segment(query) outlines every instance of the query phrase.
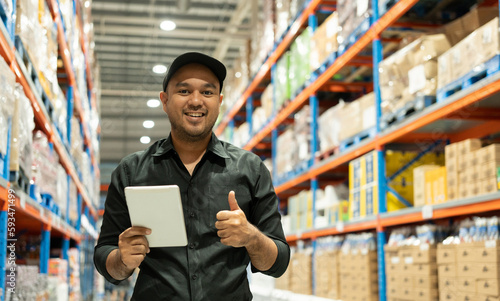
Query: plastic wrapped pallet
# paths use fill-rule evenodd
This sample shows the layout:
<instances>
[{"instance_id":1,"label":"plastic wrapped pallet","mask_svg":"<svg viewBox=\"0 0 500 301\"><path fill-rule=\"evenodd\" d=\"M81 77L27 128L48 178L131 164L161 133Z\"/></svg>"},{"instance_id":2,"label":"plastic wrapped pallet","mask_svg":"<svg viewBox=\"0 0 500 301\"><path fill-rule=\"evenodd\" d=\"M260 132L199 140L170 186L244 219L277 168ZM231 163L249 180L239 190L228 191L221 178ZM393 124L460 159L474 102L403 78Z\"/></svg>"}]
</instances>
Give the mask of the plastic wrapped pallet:
<instances>
[{"instance_id":1,"label":"plastic wrapped pallet","mask_svg":"<svg viewBox=\"0 0 500 301\"><path fill-rule=\"evenodd\" d=\"M341 129L339 133L339 139L342 141L355 135L363 131L374 127L376 122L375 101L374 93L369 93L351 102L346 104L341 108L342 112L340 115L340 121Z\"/></svg>"},{"instance_id":2,"label":"plastic wrapped pallet","mask_svg":"<svg viewBox=\"0 0 500 301\"><path fill-rule=\"evenodd\" d=\"M68 109L68 104L66 99L58 84L54 94L54 119L53 121L61 135L63 141L67 141L67 131Z\"/></svg>"},{"instance_id":3,"label":"plastic wrapped pallet","mask_svg":"<svg viewBox=\"0 0 500 301\"><path fill-rule=\"evenodd\" d=\"M3 58L0 61L0 153L2 157L6 155L7 148L8 142L7 140L9 127L8 125L9 119L11 119L14 113L14 107L15 99L14 95L15 83L15 76L6 63Z\"/></svg>"},{"instance_id":4,"label":"plastic wrapped pallet","mask_svg":"<svg viewBox=\"0 0 500 301\"><path fill-rule=\"evenodd\" d=\"M371 1L367 0L339 0L337 3L337 9L339 20L339 24L342 29L339 33L339 44L344 45L351 44L356 41L351 41L356 32L361 33L369 28L369 20L372 14L371 9ZM363 27L366 27L362 29L361 28L363 24L368 25Z\"/></svg>"},{"instance_id":5,"label":"plastic wrapped pallet","mask_svg":"<svg viewBox=\"0 0 500 301\"><path fill-rule=\"evenodd\" d=\"M260 131L265 124L268 119L266 115L266 113L263 107L257 107L254 111L252 115L252 133L256 134Z\"/></svg>"},{"instance_id":6,"label":"plastic wrapped pallet","mask_svg":"<svg viewBox=\"0 0 500 301\"><path fill-rule=\"evenodd\" d=\"M273 98L274 91L274 87L271 82L266 88L264 91L261 96L261 100L262 108L264 109L266 120L270 118L272 116L273 112L274 100L273 102L274 96Z\"/></svg>"},{"instance_id":7,"label":"plastic wrapped pallet","mask_svg":"<svg viewBox=\"0 0 500 301\"><path fill-rule=\"evenodd\" d=\"M500 54L500 46L498 28L499 22L497 17L476 30L462 40L438 58L438 76L440 77L438 89L442 88L446 85L464 76L470 72L481 72L489 67L484 64L499 54Z\"/></svg>"},{"instance_id":8,"label":"plastic wrapped pallet","mask_svg":"<svg viewBox=\"0 0 500 301\"><path fill-rule=\"evenodd\" d=\"M340 142L341 122L340 124L341 115L343 112L344 102L340 102L340 103L333 107L327 110L319 117L318 128L318 135L320 143L320 152L323 153L332 149L339 146Z\"/></svg>"},{"instance_id":9,"label":"plastic wrapped pallet","mask_svg":"<svg viewBox=\"0 0 500 301\"><path fill-rule=\"evenodd\" d=\"M311 38L311 43L310 66L312 71L317 70L333 52L336 52L338 48L337 36L339 31L338 18L338 14L334 12L316 29Z\"/></svg>"},{"instance_id":10,"label":"plastic wrapped pallet","mask_svg":"<svg viewBox=\"0 0 500 301\"><path fill-rule=\"evenodd\" d=\"M69 206L68 210L69 212L68 217L72 224L73 224L77 221L79 216L78 205L77 206L78 200L78 193L76 185L73 180L72 178L69 182L69 202L68 206Z\"/></svg>"},{"instance_id":11,"label":"plastic wrapped pallet","mask_svg":"<svg viewBox=\"0 0 500 301\"><path fill-rule=\"evenodd\" d=\"M251 51L250 74L255 75L261 67L264 61L272 49L274 44L275 35L274 26L275 21L274 10L274 1L270 0L258 0L259 5L261 8L261 12L257 16L256 29L253 31L253 35L251 43Z\"/></svg>"},{"instance_id":12,"label":"plastic wrapped pallet","mask_svg":"<svg viewBox=\"0 0 500 301\"><path fill-rule=\"evenodd\" d=\"M461 17L449 23L444 26L444 31L446 35L452 46L456 45L458 43L478 28L484 25L496 17L498 17L498 9L495 7L479 7L473 9L468 13Z\"/></svg>"},{"instance_id":13,"label":"plastic wrapped pallet","mask_svg":"<svg viewBox=\"0 0 500 301\"><path fill-rule=\"evenodd\" d=\"M59 156L54 151L49 144L49 141L46 135L40 131L36 131L33 135L33 155L32 168L33 174L32 179L37 188L37 193L51 195L55 200L57 196L57 187L59 180L58 175ZM58 179L57 182L53 179Z\"/></svg>"},{"instance_id":14,"label":"plastic wrapped pallet","mask_svg":"<svg viewBox=\"0 0 500 301\"><path fill-rule=\"evenodd\" d=\"M16 29L15 33L19 36L30 56L33 60L35 58L38 52L36 51L39 44L35 43L37 39L41 37L43 32L43 29L38 21L39 0L20 0L16 2Z\"/></svg>"},{"instance_id":15,"label":"plastic wrapped pallet","mask_svg":"<svg viewBox=\"0 0 500 301\"><path fill-rule=\"evenodd\" d=\"M81 159L81 155L83 151L83 138L81 133L80 124L78 120L75 116L71 116L71 133L70 138L71 136L70 147L70 154L73 159L78 163Z\"/></svg>"},{"instance_id":16,"label":"plastic wrapped pallet","mask_svg":"<svg viewBox=\"0 0 500 301\"><path fill-rule=\"evenodd\" d=\"M284 53L282 57L277 61L276 68L276 75L275 81L276 79L275 94L276 110L278 113L283 106L285 102L291 98L291 89L289 76L290 68L291 70L290 63L290 50L289 52Z\"/></svg>"},{"instance_id":17,"label":"plastic wrapped pallet","mask_svg":"<svg viewBox=\"0 0 500 301\"><path fill-rule=\"evenodd\" d=\"M276 174L279 175L293 170L294 162L296 162L296 141L294 137L293 129L290 128L285 131L278 137L276 149Z\"/></svg>"},{"instance_id":18,"label":"plastic wrapped pallet","mask_svg":"<svg viewBox=\"0 0 500 301\"><path fill-rule=\"evenodd\" d=\"M310 51L312 31L308 26L296 39L291 46L290 51L289 79L290 83L290 90L292 95L295 93L299 92L299 90L306 82L310 77Z\"/></svg>"},{"instance_id":19,"label":"plastic wrapped pallet","mask_svg":"<svg viewBox=\"0 0 500 301\"><path fill-rule=\"evenodd\" d=\"M57 165L57 175L56 194L55 201L60 210L60 212L65 218L68 205L68 180L66 171L61 165Z\"/></svg>"},{"instance_id":20,"label":"plastic wrapped pallet","mask_svg":"<svg viewBox=\"0 0 500 301\"><path fill-rule=\"evenodd\" d=\"M290 10L291 0L275 0L276 20L275 28L276 32L275 39L276 41L282 37L289 25L291 21L290 14Z\"/></svg>"},{"instance_id":21,"label":"plastic wrapped pallet","mask_svg":"<svg viewBox=\"0 0 500 301\"><path fill-rule=\"evenodd\" d=\"M25 96L23 88L18 83L14 94L16 99L12 121L11 149L10 166L10 170L18 172L21 168L28 179L31 179L32 149L32 132L35 128L34 115L30 100Z\"/></svg>"},{"instance_id":22,"label":"plastic wrapped pallet","mask_svg":"<svg viewBox=\"0 0 500 301\"><path fill-rule=\"evenodd\" d=\"M408 102L414 100L416 96L436 95L438 70L437 63L438 57L450 48L449 42L444 34L438 34L425 36L411 43L394 54L382 61L379 68L382 103L382 114L392 113L403 107Z\"/></svg>"},{"instance_id":23,"label":"plastic wrapped pallet","mask_svg":"<svg viewBox=\"0 0 500 301\"><path fill-rule=\"evenodd\" d=\"M40 24L43 29L43 34L41 37L41 43L37 48L38 63L39 69L38 69L40 81L50 101L52 101L57 98L55 94L58 88L57 75L58 42L57 37L57 27L53 20L49 7L45 1L40 1L39 12L39 20Z\"/></svg>"}]
</instances>

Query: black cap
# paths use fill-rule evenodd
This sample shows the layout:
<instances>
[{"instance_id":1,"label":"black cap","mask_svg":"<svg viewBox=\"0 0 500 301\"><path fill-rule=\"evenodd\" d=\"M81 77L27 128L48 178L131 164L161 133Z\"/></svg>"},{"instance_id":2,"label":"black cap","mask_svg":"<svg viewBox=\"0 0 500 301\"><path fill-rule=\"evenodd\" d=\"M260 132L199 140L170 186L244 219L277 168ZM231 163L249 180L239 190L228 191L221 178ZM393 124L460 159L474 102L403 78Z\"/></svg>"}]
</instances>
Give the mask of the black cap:
<instances>
[{"instance_id":1,"label":"black cap","mask_svg":"<svg viewBox=\"0 0 500 301\"><path fill-rule=\"evenodd\" d=\"M226 76L226 69L223 63L216 59L207 55L201 53L195 52L189 52L183 54L179 56L174 60L170 66L168 71L163 81L163 90L165 93L167 85L169 81L172 77L179 69L185 65L192 63L196 63L201 64L207 67L215 74L219 81L220 85L220 90L222 91L223 82Z\"/></svg>"}]
</instances>

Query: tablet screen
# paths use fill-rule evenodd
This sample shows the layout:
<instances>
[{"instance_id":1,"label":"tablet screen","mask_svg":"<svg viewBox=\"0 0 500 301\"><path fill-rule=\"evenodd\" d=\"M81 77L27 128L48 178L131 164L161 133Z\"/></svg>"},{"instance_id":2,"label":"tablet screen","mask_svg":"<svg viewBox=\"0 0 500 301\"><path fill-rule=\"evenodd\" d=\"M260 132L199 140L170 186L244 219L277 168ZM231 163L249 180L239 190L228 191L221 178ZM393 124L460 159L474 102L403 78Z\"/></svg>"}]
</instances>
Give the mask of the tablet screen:
<instances>
[{"instance_id":1,"label":"tablet screen","mask_svg":"<svg viewBox=\"0 0 500 301\"><path fill-rule=\"evenodd\" d=\"M132 226L138 226L150 228L152 233L146 236L150 247L166 247L187 246L187 241L186 232L179 188L177 185L167 185L163 186L130 186L125 188L125 195Z\"/></svg>"}]
</instances>

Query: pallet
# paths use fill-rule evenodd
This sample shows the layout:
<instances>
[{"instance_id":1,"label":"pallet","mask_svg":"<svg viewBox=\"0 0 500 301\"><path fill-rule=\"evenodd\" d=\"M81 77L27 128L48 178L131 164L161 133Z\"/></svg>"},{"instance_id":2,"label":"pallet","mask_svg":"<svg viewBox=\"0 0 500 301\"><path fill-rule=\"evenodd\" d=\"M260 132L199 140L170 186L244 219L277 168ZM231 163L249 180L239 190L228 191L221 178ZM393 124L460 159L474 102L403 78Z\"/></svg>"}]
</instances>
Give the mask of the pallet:
<instances>
[{"instance_id":1,"label":"pallet","mask_svg":"<svg viewBox=\"0 0 500 301\"><path fill-rule=\"evenodd\" d=\"M15 47L21 57L23 63L26 68L28 74L34 85L35 91L40 97L42 101L51 120L53 121L55 116L54 107L47 94L45 91L44 86L40 80L39 75L33 64L31 60L28 52L19 36L15 36Z\"/></svg>"},{"instance_id":2,"label":"pallet","mask_svg":"<svg viewBox=\"0 0 500 301\"><path fill-rule=\"evenodd\" d=\"M295 168L291 171L289 171L277 176L275 181L275 185L279 185L288 181L298 176L303 173L311 167L311 163L310 160L304 160L296 165Z\"/></svg>"},{"instance_id":3,"label":"pallet","mask_svg":"<svg viewBox=\"0 0 500 301\"><path fill-rule=\"evenodd\" d=\"M465 75L458 79L448 84L441 88L437 92L437 102L441 102L456 93L469 87L483 79L492 76L500 71L500 55L497 55L492 58L486 62L476 67Z\"/></svg>"},{"instance_id":4,"label":"pallet","mask_svg":"<svg viewBox=\"0 0 500 301\"><path fill-rule=\"evenodd\" d=\"M10 171L10 174L9 181L15 184L20 190L29 195L30 189L30 181L28 177L27 177L22 169L21 169L17 171Z\"/></svg>"},{"instance_id":5,"label":"pallet","mask_svg":"<svg viewBox=\"0 0 500 301\"><path fill-rule=\"evenodd\" d=\"M48 194L41 194L41 204L50 211L57 215L57 216L61 216L61 211L59 207L54 200L52 195Z\"/></svg>"},{"instance_id":6,"label":"pallet","mask_svg":"<svg viewBox=\"0 0 500 301\"><path fill-rule=\"evenodd\" d=\"M339 45L338 52L338 56L342 55L346 51L360 39L367 31L370 28L371 24L371 19L373 18L368 18L364 20L363 20L361 24L345 39L341 45Z\"/></svg>"},{"instance_id":7,"label":"pallet","mask_svg":"<svg viewBox=\"0 0 500 301\"><path fill-rule=\"evenodd\" d=\"M374 138L376 134L376 129L377 128L374 127L367 129L349 138L342 141L341 142L339 148L340 152L344 152L345 151L349 148L357 145L366 140L370 138Z\"/></svg>"},{"instance_id":8,"label":"pallet","mask_svg":"<svg viewBox=\"0 0 500 301\"><path fill-rule=\"evenodd\" d=\"M385 114L381 117L380 124L381 129L383 130L387 128L392 125L397 124L416 113L421 111L433 104L436 103L436 96L417 96L414 100L408 102L401 108L396 111L391 113Z\"/></svg>"},{"instance_id":9,"label":"pallet","mask_svg":"<svg viewBox=\"0 0 500 301\"><path fill-rule=\"evenodd\" d=\"M316 162L322 161L324 160L340 153L340 147L338 146L331 148L326 151L323 152L317 156L316 157Z\"/></svg>"}]
</instances>

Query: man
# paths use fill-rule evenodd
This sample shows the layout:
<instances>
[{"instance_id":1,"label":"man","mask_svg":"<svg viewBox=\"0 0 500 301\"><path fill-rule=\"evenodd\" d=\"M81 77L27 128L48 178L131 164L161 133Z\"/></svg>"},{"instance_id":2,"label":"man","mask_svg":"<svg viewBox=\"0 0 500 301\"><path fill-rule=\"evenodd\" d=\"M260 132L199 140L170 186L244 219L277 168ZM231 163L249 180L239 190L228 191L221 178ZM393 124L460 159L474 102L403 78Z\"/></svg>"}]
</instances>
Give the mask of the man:
<instances>
[{"instance_id":1,"label":"man","mask_svg":"<svg viewBox=\"0 0 500 301\"><path fill-rule=\"evenodd\" d=\"M258 156L217 139L212 130L218 115L223 97L221 91L227 70L222 63L212 57L199 53L186 53L174 59L164 80L160 98L171 123L171 131L168 138L158 141L144 151L125 157L113 173L107 196L100 236L95 250L94 261L97 269L109 281L116 284L125 279L139 266L140 271L131 300L252 300L248 284L246 268L251 261L252 271L278 277L286 270L290 256L290 250L284 236L278 210L278 200L272 185L270 174ZM147 239L150 229L131 226L123 189L128 186L155 185L168 185L177 184L180 189L185 219L188 243L186 247L149 248Z\"/></svg>"}]
</instances>

